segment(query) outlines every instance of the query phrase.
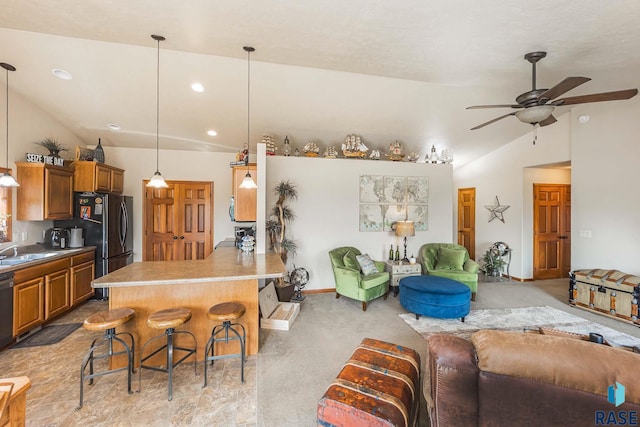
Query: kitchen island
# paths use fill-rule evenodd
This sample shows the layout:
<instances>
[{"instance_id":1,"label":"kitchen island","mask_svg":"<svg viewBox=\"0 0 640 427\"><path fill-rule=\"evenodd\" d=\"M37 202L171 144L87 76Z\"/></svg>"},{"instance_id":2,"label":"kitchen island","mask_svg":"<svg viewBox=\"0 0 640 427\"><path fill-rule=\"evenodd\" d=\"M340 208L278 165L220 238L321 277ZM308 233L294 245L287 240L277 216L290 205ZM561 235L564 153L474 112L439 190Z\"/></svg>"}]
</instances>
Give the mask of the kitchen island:
<instances>
[{"instance_id":1,"label":"kitchen island","mask_svg":"<svg viewBox=\"0 0 640 427\"><path fill-rule=\"evenodd\" d=\"M148 316L155 311L176 307L185 307L191 310L193 318L179 329L189 330L196 336L198 345L198 360L202 360L204 348L214 325L207 317L208 308L218 303L234 301L245 305L246 313L239 321L247 330L247 355L258 353L259 332L258 279L280 278L286 274L286 268L276 253L259 254L242 252L235 248L218 248L204 260L136 262L92 281L93 288L109 287L109 308L129 307L135 310L135 316L132 321L118 328L117 332L130 331L136 339L136 359L139 359L139 349L148 339L163 332L148 327L146 321ZM216 344L216 354L239 353L239 342L233 341L228 344ZM178 336L175 342L188 346L189 340L184 336ZM162 364L163 360L159 353L154 363ZM148 348L146 354L154 349Z\"/></svg>"}]
</instances>

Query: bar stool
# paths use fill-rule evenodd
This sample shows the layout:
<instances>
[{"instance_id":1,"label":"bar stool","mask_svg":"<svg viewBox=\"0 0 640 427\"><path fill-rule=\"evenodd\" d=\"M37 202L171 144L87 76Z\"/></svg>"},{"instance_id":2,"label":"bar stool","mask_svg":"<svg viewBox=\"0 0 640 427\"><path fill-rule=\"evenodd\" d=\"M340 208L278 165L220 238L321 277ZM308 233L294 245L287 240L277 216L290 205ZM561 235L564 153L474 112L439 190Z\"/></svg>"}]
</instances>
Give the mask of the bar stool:
<instances>
[{"instance_id":1,"label":"bar stool","mask_svg":"<svg viewBox=\"0 0 640 427\"><path fill-rule=\"evenodd\" d=\"M89 351L83 359L80 374L80 400L79 405L76 410L82 409L83 404L84 382L88 378L90 384L93 385L93 378L121 371L127 369L128 393L132 395L131 386L131 373L135 372L134 365L135 341L131 333L127 332L116 333L115 328L128 322L134 317L135 311L130 308L124 307L110 310L101 311L94 314L85 319L83 326L85 329L93 331L105 331L105 335L102 338L93 340ZM94 360L108 358L122 354L127 354L127 366L94 373ZM108 343L108 351L104 354L98 355L94 355L94 351L104 343ZM113 344L114 340L120 343L125 349L118 352L113 352ZM128 345L119 335L125 335L129 337L131 341L131 346ZM89 367L89 375L84 374L88 363Z\"/></svg>"},{"instance_id":2,"label":"bar stool","mask_svg":"<svg viewBox=\"0 0 640 427\"><path fill-rule=\"evenodd\" d=\"M193 333L189 331L176 331L175 328L188 322L193 315L189 309L180 307L162 310L152 313L147 320L147 325L154 329L165 329L165 332L148 340L143 346L141 350L141 354L138 391L140 393L142 368L168 373L168 400L172 401L172 383L173 369L181 363L191 355L194 354L197 362L197 341ZM144 365L144 362L166 348L166 368L159 368L155 366ZM177 347L174 343L174 336L180 334L186 334L192 336L194 343L194 348ZM141 358L147 345L156 340L166 337L166 343L162 346L143 358ZM187 352L183 357L174 363L174 351L177 350ZM197 364L194 360L194 372L197 377Z\"/></svg>"},{"instance_id":3,"label":"bar stool","mask_svg":"<svg viewBox=\"0 0 640 427\"><path fill-rule=\"evenodd\" d=\"M247 310L243 304L235 302L226 302L210 307L207 314L208 319L222 322L222 324L214 326L211 336L208 341L205 348L204 371L204 383L203 388L207 386L207 362L210 361L213 367L214 360L236 357L241 357L241 382L244 383L244 372L246 333L245 327L241 323L234 322L242 317ZM215 342L221 342L228 343L233 340L238 340L240 343L241 353L221 355L215 355ZM242 336L237 330L234 326L239 326L242 330ZM234 332L235 336L229 336L229 331ZM222 337L216 338L217 334L224 333ZM212 355L208 356L209 352Z\"/></svg>"}]
</instances>

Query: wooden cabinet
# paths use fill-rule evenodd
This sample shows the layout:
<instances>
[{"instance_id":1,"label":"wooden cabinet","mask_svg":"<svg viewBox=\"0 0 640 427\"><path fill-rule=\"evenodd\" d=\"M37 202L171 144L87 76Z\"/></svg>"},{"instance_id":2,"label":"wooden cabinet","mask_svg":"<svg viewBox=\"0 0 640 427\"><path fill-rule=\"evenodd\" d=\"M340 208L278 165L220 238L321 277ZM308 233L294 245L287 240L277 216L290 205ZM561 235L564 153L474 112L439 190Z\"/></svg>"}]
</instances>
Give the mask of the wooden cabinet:
<instances>
[{"instance_id":1,"label":"wooden cabinet","mask_svg":"<svg viewBox=\"0 0 640 427\"><path fill-rule=\"evenodd\" d=\"M247 166L233 166L232 193L234 197L234 217L235 221L256 221L257 212L257 189L244 189L239 187L248 171L251 175L255 182L257 178L257 171L255 164Z\"/></svg>"},{"instance_id":2,"label":"wooden cabinet","mask_svg":"<svg viewBox=\"0 0 640 427\"><path fill-rule=\"evenodd\" d=\"M21 186L17 188L17 199L16 220L45 220L68 219L73 218L73 172L70 168L39 163L17 162L17 179Z\"/></svg>"},{"instance_id":3,"label":"wooden cabinet","mask_svg":"<svg viewBox=\"0 0 640 427\"><path fill-rule=\"evenodd\" d=\"M91 285L95 272L95 252L89 252L71 257L70 282L71 280L71 305L74 306L88 299L94 295L94 290Z\"/></svg>"},{"instance_id":4,"label":"wooden cabinet","mask_svg":"<svg viewBox=\"0 0 640 427\"><path fill-rule=\"evenodd\" d=\"M44 277L39 277L29 280L23 281L14 285L13 318L13 336L17 336L39 325L44 322Z\"/></svg>"},{"instance_id":5,"label":"wooden cabinet","mask_svg":"<svg viewBox=\"0 0 640 427\"><path fill-rule=\"evenodd\" d=\"M73 166L74 182L73 189L77 192L104 192L109 193L122 194L124 183L124 170L111 166L105 164L92 161L74 161Z\"/></svg>"},{"instance_id":6,"label":"wooden cabinet","mask_svg":"<svg viewBox=\"0 0 640 427\"><path fill-rule=\"evenodd\" d=\"M65 257L41 264L16 270L14 274L13 333L14 337L22 334L37 326L62 314L93 295L93 290L91 286L95 268L95 251Z\"/></svg>"},{"instance_id":7,"label":"wooden cabinet","mask_svg":"<svg viewBox=\"0 0 640 427\"><path fill-rule=\"evenodd\" d=\"M144 228L143 233L143 261L162 261L204 259L213 251L213 182L166 181L169 187L165 189L156 189L145 186L145 197L143 211Z\"/></svg>"},{"instance_id":8,"label":"wooden cabinet","mask_svg":"<svg viewBox=\"0 0 640 427\"><path fill-rule=\"evenodd\" d=\"M45 275L44 284L45 282L45 321L53 318L66 311L70 308L69 269L64 269Z\"/></svg>"}]
</instances>

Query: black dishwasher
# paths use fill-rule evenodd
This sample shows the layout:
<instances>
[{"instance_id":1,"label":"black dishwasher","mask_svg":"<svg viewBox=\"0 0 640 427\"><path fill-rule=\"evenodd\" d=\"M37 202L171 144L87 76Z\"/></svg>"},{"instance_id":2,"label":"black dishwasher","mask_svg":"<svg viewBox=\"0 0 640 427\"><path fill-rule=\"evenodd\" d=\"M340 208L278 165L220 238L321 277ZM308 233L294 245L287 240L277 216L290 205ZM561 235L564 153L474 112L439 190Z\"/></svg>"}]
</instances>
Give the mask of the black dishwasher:
<instances>
[{"instance_id":1,"label":"black dishwasher","mask_svg":"<svg viewBox=\"0 0 640 427\"><path fill-rule=\"evenodd\" d=\"M12 272L0 273L0 348L4 347L12 341L13 303L13 291L14 279L13 281L14 273Z\"/></svg>"}]
</instances>

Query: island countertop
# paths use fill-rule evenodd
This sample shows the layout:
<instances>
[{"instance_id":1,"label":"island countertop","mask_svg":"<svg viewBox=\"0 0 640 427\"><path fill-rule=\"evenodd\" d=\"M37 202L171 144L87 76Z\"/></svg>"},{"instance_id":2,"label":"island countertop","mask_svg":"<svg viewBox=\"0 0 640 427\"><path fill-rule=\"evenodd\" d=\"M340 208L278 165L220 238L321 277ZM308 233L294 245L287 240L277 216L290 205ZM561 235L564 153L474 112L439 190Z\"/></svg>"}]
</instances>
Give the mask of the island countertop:
<instances>
[{"instance_id":1,"label":"island countertop","mask_svg":"<svg viewBox=\"0 0 640 427\"><path fill-rule=\"evenodd\" d=\"M283 277L286 273L286 269L278 254L272 252L264 254L245 253L235 248L218 248L204 260L172 261L154 261L136 262L92 281L93 288L114 288L119 287L160 285L226 281L259 279Z\"/></svg>"}]
</instances>

